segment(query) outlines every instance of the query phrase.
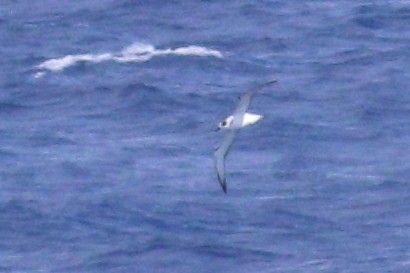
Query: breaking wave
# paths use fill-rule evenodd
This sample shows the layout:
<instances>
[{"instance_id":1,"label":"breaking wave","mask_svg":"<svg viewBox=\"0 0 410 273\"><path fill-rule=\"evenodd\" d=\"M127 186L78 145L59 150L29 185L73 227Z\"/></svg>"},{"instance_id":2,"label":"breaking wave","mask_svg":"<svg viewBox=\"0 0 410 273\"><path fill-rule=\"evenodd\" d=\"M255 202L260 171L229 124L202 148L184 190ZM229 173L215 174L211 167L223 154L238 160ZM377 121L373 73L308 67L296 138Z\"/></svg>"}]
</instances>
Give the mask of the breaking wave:
<instances>
[{"instance_id":1,"label":"breaking wave","mask_svg":"<svg viewBox=\"0 0 410 273\"><path fill-rule=\"evenodd\" d=\"M61 58L50 59L45 61L34 67L36 71L35 77L37 78L43 76L47 71L54 72L58 72L77 64L79 62L85 62L98 63L107 61L111 61L124 63L131 62L145 62L157 56L171 55L190 56L211 57L222 58L223 56L220 51L194 45L172 49L173 48L158 49L153 46L148 44L135 43L118 52L113 52L98 54L88 54L68 55Z\"/></svg>"}]
</instances>

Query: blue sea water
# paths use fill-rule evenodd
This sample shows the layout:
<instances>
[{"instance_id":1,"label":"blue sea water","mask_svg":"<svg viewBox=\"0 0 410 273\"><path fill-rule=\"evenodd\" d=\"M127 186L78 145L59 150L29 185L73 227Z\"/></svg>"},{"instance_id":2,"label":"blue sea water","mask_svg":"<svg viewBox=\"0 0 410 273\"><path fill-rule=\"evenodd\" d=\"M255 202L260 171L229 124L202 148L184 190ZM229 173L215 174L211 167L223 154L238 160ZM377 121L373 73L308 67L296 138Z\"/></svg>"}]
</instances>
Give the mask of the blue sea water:
<instances>
[{"instance_id":1,"label":"blue sea water","mask_svg":"<svg viewBox=\"0 0 410 273\"><path fill-rule=\"evenodd\" d=\"M114 0L62 1L58 0L26 1L2 0L0 9L0 272L350 272L410 272L410 65L410 3L406 1L265 0L261 1L150 1ZM213 151L223 136L213 131L220 120L233 112L238 94L271 78L279 82L254 98L250 111L265 115L262 121L240 132L227 159L228 195L222 192L214 172Z\"/></svg>"}]
</instances>

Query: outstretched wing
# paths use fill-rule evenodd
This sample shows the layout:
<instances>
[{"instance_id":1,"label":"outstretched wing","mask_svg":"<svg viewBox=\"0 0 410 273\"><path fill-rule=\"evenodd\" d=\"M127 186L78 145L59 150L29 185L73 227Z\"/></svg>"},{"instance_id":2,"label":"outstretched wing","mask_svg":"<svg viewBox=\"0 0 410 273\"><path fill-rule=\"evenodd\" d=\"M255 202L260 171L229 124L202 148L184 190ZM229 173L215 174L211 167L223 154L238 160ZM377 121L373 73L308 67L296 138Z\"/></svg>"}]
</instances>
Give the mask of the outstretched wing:
<instances>
[{"instance_id":1,"label":"outstretched wing","mask_svg":"<svg viewBox=\"0 0 410 273\"><path fill-rule=\"evenodd\" d=\"M217 174L218 180L221 185L222 188L225 193L227 192L227 187L225 173L225 159L233 142L236 132L235 130L229 130L225 135L222 142L214 154L215 159L215 163Z\"/></svg>"},{"instance_id":2,"label":"outstretched wing","mask_svg":"<svg viewBox=\"0 0 410 273\"><path fill-rule=\"evenodd\" d=\"M233 115L234 117L233 123L232 125L237 128L240 128L243 121L244 116L249 107L249 106L254 95L258 92L263 88L277 82L276 80L273 80L259 85L247 91L239 97L239 101Z\"/></svg>"}]
</instances>

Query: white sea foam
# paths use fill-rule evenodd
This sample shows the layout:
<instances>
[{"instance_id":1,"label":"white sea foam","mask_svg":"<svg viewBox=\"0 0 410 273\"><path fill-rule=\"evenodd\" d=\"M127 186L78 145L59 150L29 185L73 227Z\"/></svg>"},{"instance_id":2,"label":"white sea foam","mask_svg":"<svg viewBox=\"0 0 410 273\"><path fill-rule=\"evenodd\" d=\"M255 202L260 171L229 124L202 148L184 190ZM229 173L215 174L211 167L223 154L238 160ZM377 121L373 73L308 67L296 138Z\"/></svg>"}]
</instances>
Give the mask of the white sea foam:
<instances>
[{"instance_id":1,"label":"white sea foam","mask_svg":"<svg viewBox=\"0 0 410 273\"><path fill-rule=\"evenodd\" d=\"M43 62L36 66L35 67L36 72L35 77L38 78L44 76L45 71L55 72L59 72L80 62L85 62L98 63L106 61L112 61L125 63L130 62L145 62L157 56L171 55L190 56L211 57L222 58L223 56L220 51L206 48L207 47L193 46L181 47L173 49L169 48L163 49L157 49L153 46L148 44L135 43L118 52L98 54L90 54L68 55L61 58L50 59Z\"/></svg>"}]
</instances>

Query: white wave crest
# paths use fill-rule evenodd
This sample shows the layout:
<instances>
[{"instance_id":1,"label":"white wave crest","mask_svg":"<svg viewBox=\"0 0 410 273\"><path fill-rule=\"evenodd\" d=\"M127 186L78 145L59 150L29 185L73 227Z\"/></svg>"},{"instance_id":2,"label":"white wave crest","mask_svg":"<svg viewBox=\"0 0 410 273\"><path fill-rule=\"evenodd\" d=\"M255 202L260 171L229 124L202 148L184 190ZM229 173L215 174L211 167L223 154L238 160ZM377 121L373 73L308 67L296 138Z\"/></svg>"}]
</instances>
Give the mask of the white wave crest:
<instances>
[{"instance_id":1,"label":"white wave crest","mask_svg":"<svg viewBox=\"0 0 410 273\"><path fill-rule=\"evenodd\" d=\"M53 71L60 71L76 63L81 61L85 61L97 63L104 61L110 60L114 57L109 53L104 54L95 55L91 54L71 55L68 55L62 58L56 59L51 59L44 62L40 64L35 68L40 69L41 69Z\"/></svg>"},{"instance_id":2,"label":"white wave crest","mask_svg":"<svg viewBox=\"0 0 410 273\"><path fill-rule=\"evenodd\" d=\"M85 62L98 63L106 61L113 61L126 63L127 62L145 62L157 56L170 55L190 56L211 57L222 58L223 56L221 52L217 50L209 49L205 47L191 45L186 47L181 47L173 49L169 48L165 49L157 49L152 45L137 43L135 43L116 53L90 54L69 55L59 58L47 60L34 67L38 71L35 76L37 78L44 75L45 71L58 72L63 70L80 62Z\"/></svg>"}]
</instances>

